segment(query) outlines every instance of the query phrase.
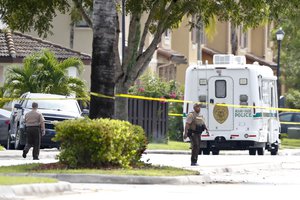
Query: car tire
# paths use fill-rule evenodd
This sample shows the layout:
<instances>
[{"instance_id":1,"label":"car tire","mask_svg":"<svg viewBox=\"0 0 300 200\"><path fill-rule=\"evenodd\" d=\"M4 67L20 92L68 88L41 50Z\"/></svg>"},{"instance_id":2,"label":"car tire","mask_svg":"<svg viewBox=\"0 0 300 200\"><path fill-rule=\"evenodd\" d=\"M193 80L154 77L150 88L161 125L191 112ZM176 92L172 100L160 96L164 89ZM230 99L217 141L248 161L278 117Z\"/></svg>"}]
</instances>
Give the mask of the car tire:
<instances>
[{"instance_id":1,"label":"car tire","mask_svg":"<svg viewBox=\"0 0 300 200\"><path fill-rule=\"evenodd\" d=\"M10 135L11 130L8 131L7 142L7 150L9 150L14 149L14 145L11 140L11 133Z\"/></svg>"},{"instance_id":2,"label":"car tire","mask_svg":"<svg viewBox=\"0 0 300 200\"><path fill-rule=\"evenodd\" d=\"M278 153L278 148L279 150L278 145L274 144L272 144L272 147L275 147L270 150L271 155L277 155Z\"/></svg>"},{"instance_id":3,"label":"car tire","mask_svg":"<svg viewBox=\"0 0 300 200\"><path fill-rule=\"evenodd\" d=\"M203 155L210 155L210 149L208 148L204 148L203 151Z\"/></svg>"},{"instance_id":4,"label":"car tire","mask_svg":"<svg viewBox=\"0 0 300 200\"><path fill-rule=\"evenodd\" d=\"M260 155L264 155L264 148L257 148L257 154Z\"/></svg>"},{"instance_id":5,"label":"car tire","mask_svg":"<svg viewBox=\"0 0 300 200\"><path fill-rule=\"evenodd\" d=\"M220 150L218 149L212 149L212 155L219 155Z\"/></svg>"},{"instance_id":6,"label":"car tire","mask_svg":"<svg viewBox=\"0 0 300 200\"><path fill-rule=\"evenodd\" d=\"M256 155L256 149L255 148L251 148L250 150L249 148L249 155Z\"/></svg>"},{"instance_id":7,"label":"car tire","mask_svg":"<svg viewBox=\"0 0 300 200\"><path fill-rule=\"evenodd\" d=\"M21 129L20 131L19 127L17 127L15 138L15 149L18 150L23 150L25 145L21 145L20 141L21 143Z\"/></svg>"}]
</instances>

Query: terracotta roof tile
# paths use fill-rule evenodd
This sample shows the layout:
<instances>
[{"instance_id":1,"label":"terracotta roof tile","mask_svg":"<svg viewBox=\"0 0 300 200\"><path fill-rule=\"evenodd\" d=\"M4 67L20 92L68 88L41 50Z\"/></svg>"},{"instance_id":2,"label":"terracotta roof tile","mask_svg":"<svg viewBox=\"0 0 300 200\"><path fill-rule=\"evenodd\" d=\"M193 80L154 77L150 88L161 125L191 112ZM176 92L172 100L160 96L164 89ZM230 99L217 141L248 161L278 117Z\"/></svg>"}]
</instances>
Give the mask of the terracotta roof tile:
<instances>
[{"instance_id":1,"label":"terracotta roof tile","mask_svg":"<svg viewBox=\"0 0 300 200\"><path fill-rule=\"evenodd\" d=\"M43 49L48 49L53 52L58 59L62 60L66 59L70 57L79 57L83 62L87 63L91 63L91 56L73 50L47 41L24 34L18 32L2 31L0 29L0 63L3 59L5 60L14 59L19 59L23 60L27 56L35 52L39 52Z\"/></svg>"}]
</instances>

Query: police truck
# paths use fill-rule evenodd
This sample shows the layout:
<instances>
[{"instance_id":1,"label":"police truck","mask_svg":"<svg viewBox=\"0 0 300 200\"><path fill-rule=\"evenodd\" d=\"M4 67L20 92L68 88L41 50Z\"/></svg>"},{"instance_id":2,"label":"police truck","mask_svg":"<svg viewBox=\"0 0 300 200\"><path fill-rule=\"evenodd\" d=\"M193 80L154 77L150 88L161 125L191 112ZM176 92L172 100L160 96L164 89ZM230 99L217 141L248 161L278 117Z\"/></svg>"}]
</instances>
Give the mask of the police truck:
<instances>
[{"instance_id":1,"label":"police truck","mask_svg":"<svg viewBox=\"0 0 300 200\"><path fill-rule=\"evenodd\" d=\"M252 64L247 64L244 56L239 56L218 54L213 56L213 64L203 64L199 63L188 67L186 71L183 116L185 116L193 110L193 104L197 102L201 102L201 113L204 117L209 131L208 133L204 132L201 135L200 153L218 155L221 150L248 150L250 155L263 155L266 150L270 151L271 155L277 155L280 143L279 135L280 133L280 124L278 116L278 110L277 83L276 85L277 77L273 74L273 70L269 66L259 65L256 61ZM185 124L186 117L183 117L183 123Z\"/></svg>"}]
</instances>

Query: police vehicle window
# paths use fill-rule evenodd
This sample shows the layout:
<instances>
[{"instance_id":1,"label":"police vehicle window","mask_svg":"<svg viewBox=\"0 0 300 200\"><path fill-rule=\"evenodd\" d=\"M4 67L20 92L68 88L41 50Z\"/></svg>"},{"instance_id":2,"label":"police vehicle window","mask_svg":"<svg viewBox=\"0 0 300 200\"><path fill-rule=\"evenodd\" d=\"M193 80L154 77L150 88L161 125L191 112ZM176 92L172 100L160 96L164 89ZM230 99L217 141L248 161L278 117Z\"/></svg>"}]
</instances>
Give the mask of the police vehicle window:
<instances>
[{"instance_id":1,"label":"police vehicle window","mask_svg":"<svg viewBox=\"0 0 300 200\"><path fill-rule=\"evenodd\" d=\"M281 114L280 117L280 121L291 121L292 119L292 115L294 114L290 113L287 113L289 114Z\"/></svg>"},{"instance_id":2,"label":"police vehicle window","mask_svg":"<svg viewBox=\"0 0 300 200\"><path fill-rule=\"evenodd\" d=\"M271 106L274 107L274 103L273 90L273 86L271 89Z\"/></svg>"},{"instance_id":3,"label":"police vehicle window","mask_svg":"<svg viewBox=\"0 0 300 200\"><path fill-rule=\"evenodd\" d=\"M262 99L264 104L270 104L270 97L269 82L267 81L263 81L262 84Z\"/></svg>"},{"instance_id":4,"label":"police vehicle window","mask_svg":"<svg viewBox=\"0 0 300 200\"><path fill-rule=\"evenodd\" d=\"M295 114L294 119L293 121L296 122L300 122L300 114Z\"/></svg>"},{"instance_id":5,"label":"police vehicle window","mask_svg":"<svg viewBox=\"0 0 300 200\"><path fill-rule=\"evenodd\" d=\"M224 80L216 80L215 83L215 94L216 98L225 98L226 96L226 81Z\"/></svg>"},{"instance_id":6,"label":"police vehicle window","mask_svg":"<svg viewBox=\"0 0 300 200\"><path fill-rule=\"evenodd\" d=\"M20 97L21 101L20 99L19 104L21 104L22 105L26 98L25 99L26 95L24 94Z\"/></svg>"}]
</instances>

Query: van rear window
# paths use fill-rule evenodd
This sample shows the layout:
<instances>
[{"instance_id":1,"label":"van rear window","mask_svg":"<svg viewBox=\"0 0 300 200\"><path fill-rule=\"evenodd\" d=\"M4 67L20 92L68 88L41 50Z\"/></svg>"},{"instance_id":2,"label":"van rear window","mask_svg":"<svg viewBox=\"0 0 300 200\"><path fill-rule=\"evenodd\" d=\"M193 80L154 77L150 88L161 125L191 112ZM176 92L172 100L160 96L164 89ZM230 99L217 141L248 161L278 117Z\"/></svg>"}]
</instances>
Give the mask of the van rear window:
<instances>
[{"instance_id":1,"label":"van rear window","mask_svg":"<svg viewBox=\"0 0 300 200\"><path fill-rule=\"evenodd\" d=\"M215 83L215 94L216 98L226 98L226 81L224 80L216 80Z\"/></svg>"}]
</instances>

